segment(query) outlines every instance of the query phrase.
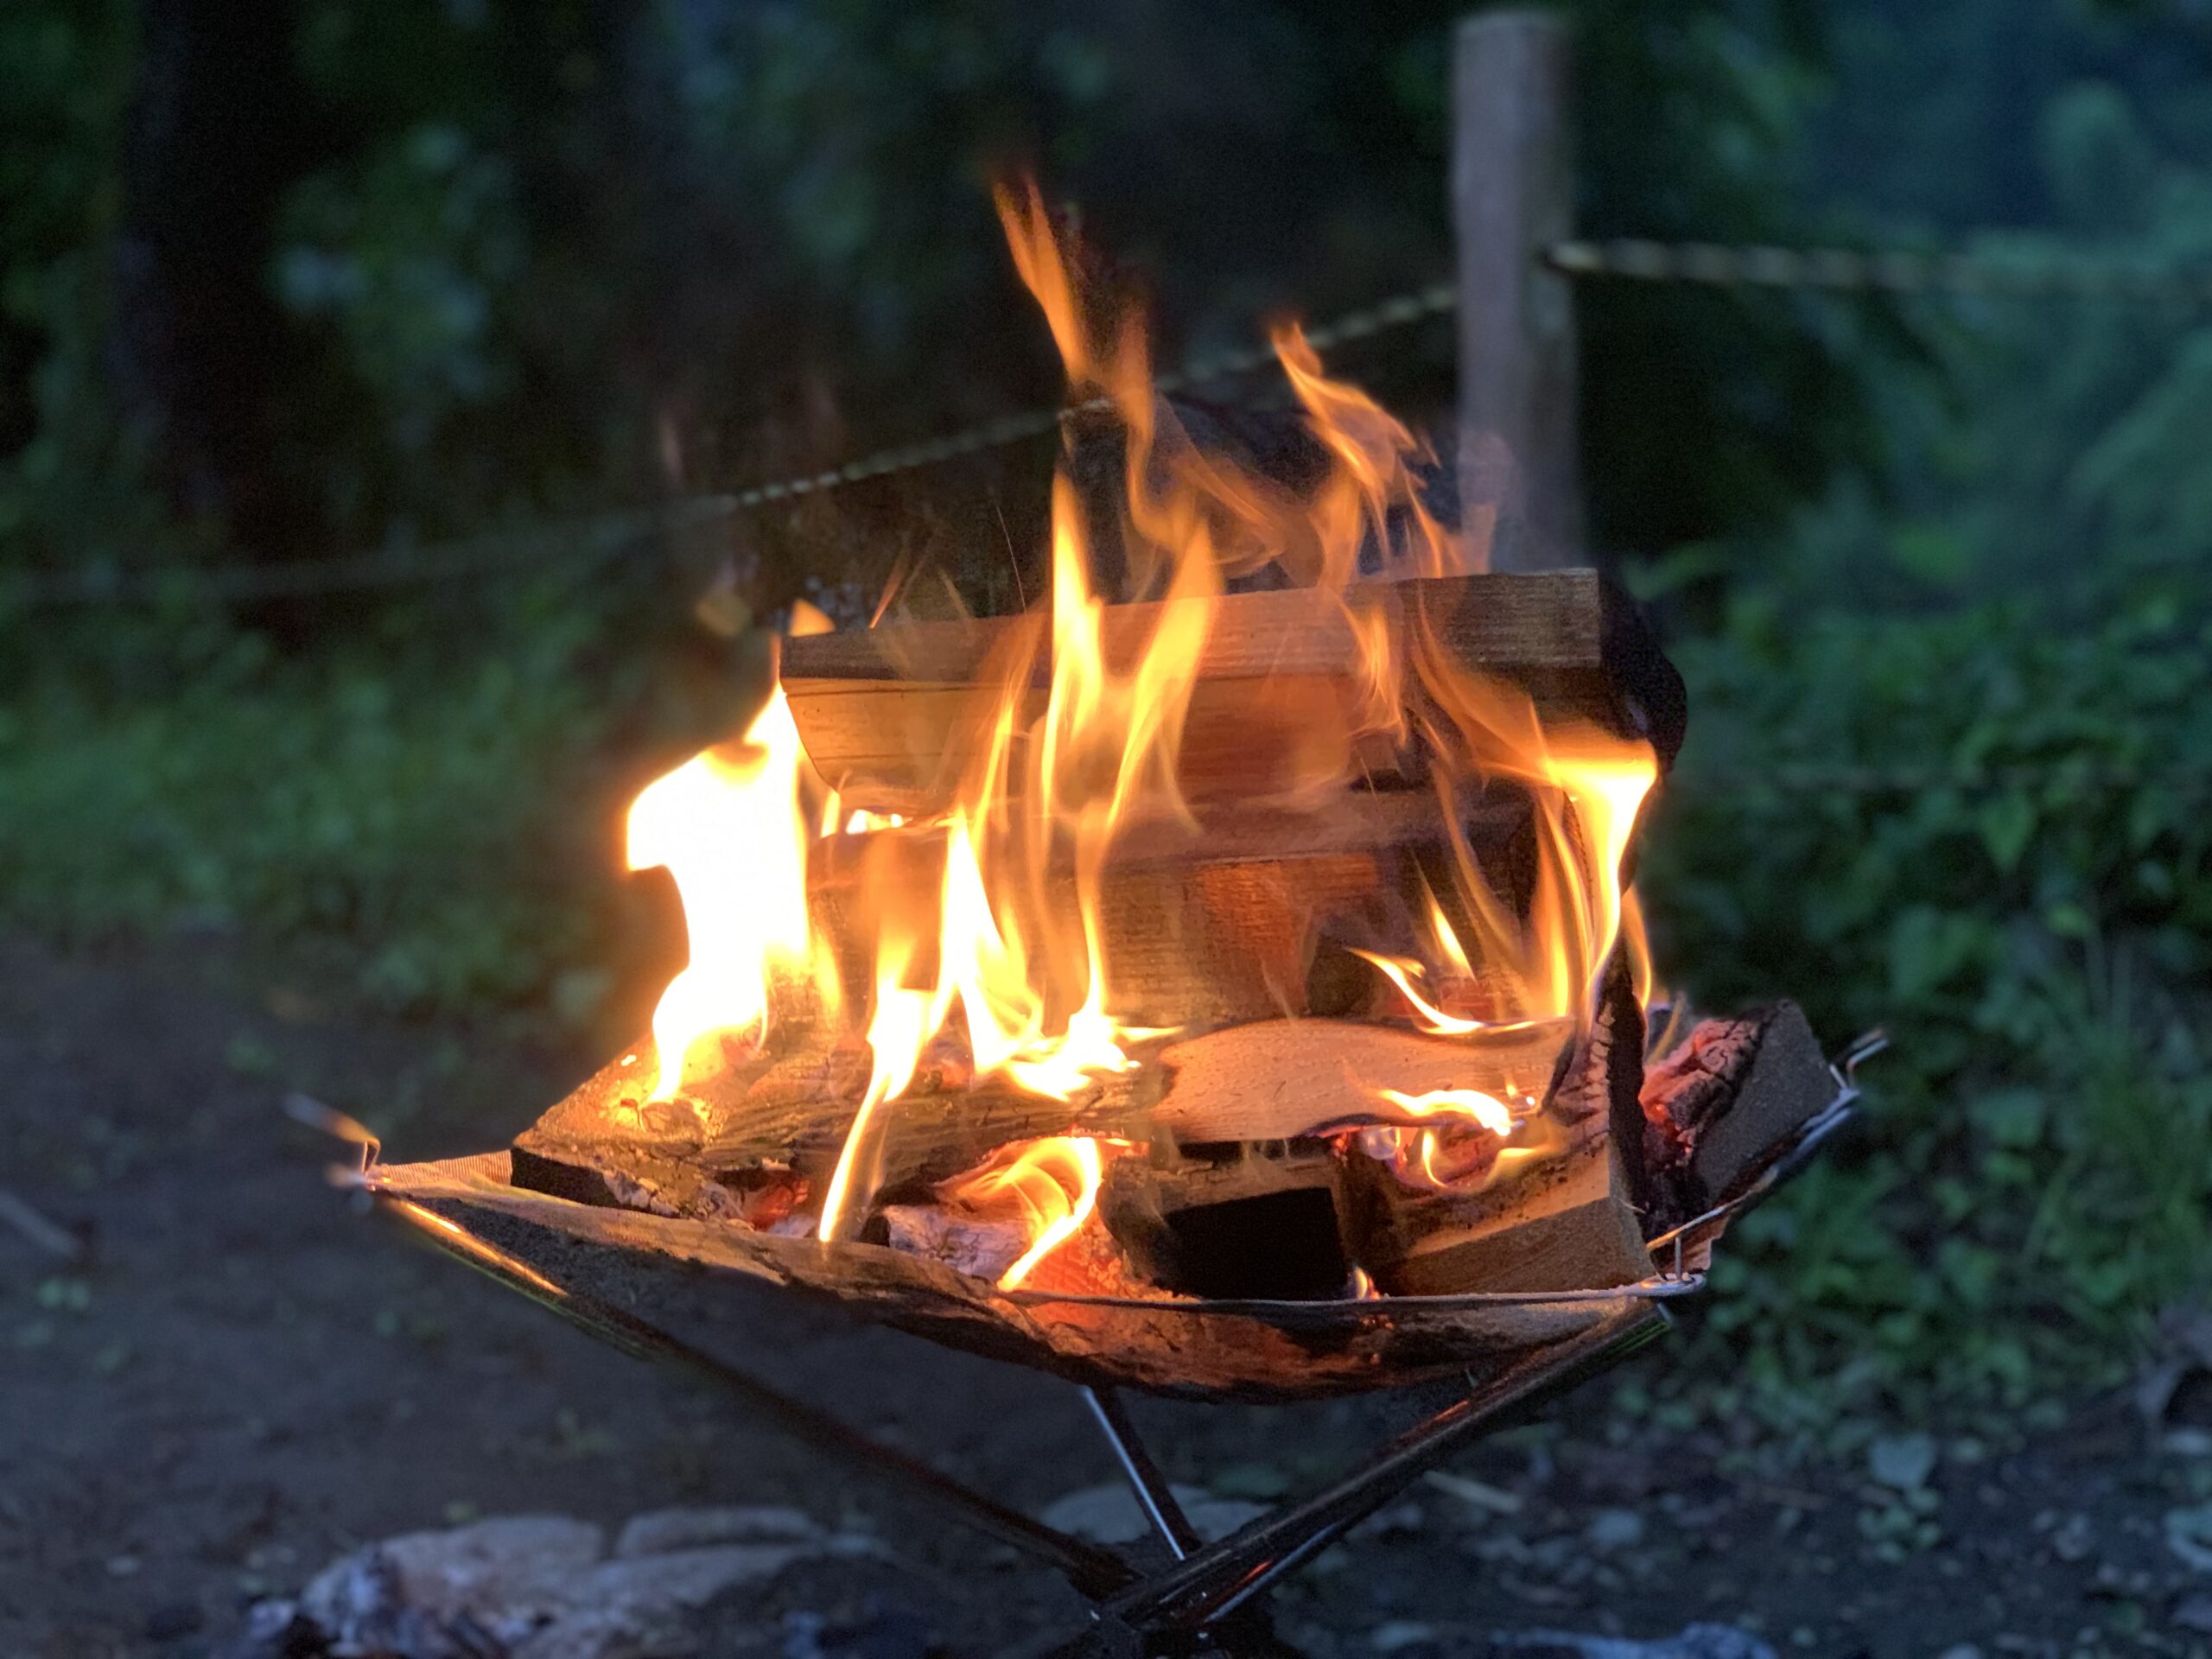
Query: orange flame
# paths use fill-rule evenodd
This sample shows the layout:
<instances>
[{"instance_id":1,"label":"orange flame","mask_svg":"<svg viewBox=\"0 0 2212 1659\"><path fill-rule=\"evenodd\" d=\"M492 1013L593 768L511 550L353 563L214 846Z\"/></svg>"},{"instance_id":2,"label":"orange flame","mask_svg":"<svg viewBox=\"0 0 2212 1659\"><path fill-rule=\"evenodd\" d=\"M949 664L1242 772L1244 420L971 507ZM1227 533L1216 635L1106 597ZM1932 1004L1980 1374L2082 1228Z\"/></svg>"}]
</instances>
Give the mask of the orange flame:
<instances>
[{"instance_id":1,"label":"orange flame","mask_svg":"<svg viewBox=\"0 0 2212 1659\"><path fill-rule=\"evenodd\" d=\"M679 888L690 941L690 960L667 988L654 1014L653 1030L660 1062L654 1099L673 1096L683 1085L688 1064L702 1039L722 1030L747 1033L754 1045L765 1041L769 1028L772 976L779 969L810 977L830 1006L836 1001L836 981L825 954L816 950L804 895L806 827L798 789L804 753L780 687L738 743L706 749L639 793L626 822L628 868L667 867Z\"/></svg>"},{"instance_id":2,"label":"orange flame","mask_svg":"<svg viewBox=\"0 0 2212 1659\"><path fill-rule=\"evenodd\" d=\"M1656 759L1648 744L1618 738L1578 721L1545 725L1524 691L1452 664L1444 649L1424 633L1416 635L1414 652L1437 731L1432 752L1459 761L1440 769L1440 781L1461 766L1472 776L1508 780L1522 785L1533 807L1538 855L1525 918L1514 914L1484 874L1457 817L1447 815L1459 880L1453 887L1471 918L1473 940L1459 938L1431 895L1431 918L1443 953L1454 964L1479 960L1515 988L1519 1006L1514 1024L1558 1019L1586 1025L1609 957L1624 940L1647 979L1640 919L1624 896L1622 869L1638 814L1657 777ZM1386 967L1425 1025L1435 1030L1447 1019Z\"/></svg>"},{"instance_id":3,"label":"orange flame","mask_svg":"<svg viewBox=\"0 0 2212 1659\"><path fill-rule=\"evenodd\" d=\"M1000 1276L997 1287L1009 1290L1020 1286L1039 1262L1082 1229L1095 1210L1103 1175L1102 1146L1128 1151L1128 1141L1057 1135L1001 1147L982 1168L941 1191L946 1200L987 1211L1012 1204L1019 1209L1031 1240L1027 1249Z\"/></svg>"},{"instance_id":4,"label":"orange flame","mask_svg":"<svg viewBox=\"0 0 2212 1659\"><path fill-rule=\"evenodd\" d=\"M1490 1093L1472 1089L1433 1090L1414 1096L1393 1089L1384 1088L1378 1091L1380 1096L1403 1112L1415 1117L1461 1116L1503 1138L1513 1131L1515 1118L1510 1109Z\"/></svg>"},{"instance_id":5,"label":"orange flame","mask_svg":"<svg viewBox=\"0 0 2212 1659\"><path fill-rule=\"evenodd\" d=\"M936 1052L963 1042L968 1073L1059 1101L1140 1064L1148 1030L1117 1014L1103 904L1116 839L1135 822L1197 823L1183 790L1183 732L1224 593L1241 577L1290 582L1349 627L1357 661L1344 733L1300 752L1283 799L1319 804L1359 780L1359 742L1417 747L1427 758L1452 838L1452 865L1417 918L1418 956L1363 951L1424 1031L1476 1046L1552 1021L1567 1035L1587 1019L1599 976L1618 945L1648 983L1640 925L1620 867L1656 766L1650 748L1584 727L1546 725L1524 692L1467 671L1429 633L1417 608L1369 602L1374 583L1482 568L1485 531L1447 531L1423 508L1414 471L1426 458L1404 428L1362 392L1330 378L1295 327L1278 333L1274 347L1324 461L1318 482L1297 491L1199 448L1154 390L1145 337L1133 311L1099 307L1080 288L1033 185L997 197L1015 264L1046 315L1076 395L1104 399L1127 436L1117 523L1107 525L1063 473L1052 489L1050 600L999 649L950 803L911 817L854 806L814 781L780 690L738 743L708 750L641 793L630 813L629 862L668 866L684 902L692 955L655 1012L661 1096L697 1084L724 1055L716 1033L759 1050L797 997L821 1027L865 1032L870 1071L816 1225L825 1241L851 1236L868 1214L886 1120ZM1428 1179L1473 1179L1453 1159L1533 1156L1526 1097L1446 1090L1382 1099L1376 1129ZM1032 1205L1036 1242L1001 1282L1018 1283L1091 1212L1102 1158L1122 1143L1066 1137L1028 1145L976 1178ZM1499 779L1521 786L1535 816L1535 873L1521 905L1500 898L1455 809L1465 786ZM830 856L858 871L840 904L840 955L808 912L809 869ZM1109 596L1092 576L1092 537L1117 536L1126 580ZM1154 601L1118 617L1109 645L1108 600Z\"/></svg>"}]
</instances>

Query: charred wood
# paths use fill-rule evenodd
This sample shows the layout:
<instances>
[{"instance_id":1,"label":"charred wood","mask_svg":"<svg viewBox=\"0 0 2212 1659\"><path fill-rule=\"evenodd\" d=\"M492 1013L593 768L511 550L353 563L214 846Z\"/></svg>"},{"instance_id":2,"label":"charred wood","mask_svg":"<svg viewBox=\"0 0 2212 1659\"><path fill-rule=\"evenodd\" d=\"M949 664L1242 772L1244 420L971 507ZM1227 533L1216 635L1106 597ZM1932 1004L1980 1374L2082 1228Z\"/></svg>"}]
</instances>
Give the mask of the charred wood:
<instances>
[{"instance_id":1,"label":"charred wood","mask_svg":"<svg viewBox=\"0 0 2212 1659\"><path fill-rule=\"evenodd\" d=\"M1743 1192L1837 1096L1836 1080L1802 1009L1787 1000L1737 1019L1709 1019L1696 1025L1680 1046L1652 1065L1639 1095L1647 1160L1673 1181L1686 1214L1697 1214Z\"/></svg>"},{"instance_id":2,"label":"charred wood","mask_svg":"<svg viewBox=\"0 0 2212 1659\"><path fill-rule=\"evenodd\" d=\"M1198 1157L1155 1147L1150 1158L1121 1158L1109 1166L1101 1192L1100 1212L1135 1274L1160 1288L1195 1296L1318 1300L1342 1295L1351 1273L1350 1250L1344 1236L1342 1161L1326 1141L1306 1141L1209 1147Z\"/></svg>"}]
</instances>

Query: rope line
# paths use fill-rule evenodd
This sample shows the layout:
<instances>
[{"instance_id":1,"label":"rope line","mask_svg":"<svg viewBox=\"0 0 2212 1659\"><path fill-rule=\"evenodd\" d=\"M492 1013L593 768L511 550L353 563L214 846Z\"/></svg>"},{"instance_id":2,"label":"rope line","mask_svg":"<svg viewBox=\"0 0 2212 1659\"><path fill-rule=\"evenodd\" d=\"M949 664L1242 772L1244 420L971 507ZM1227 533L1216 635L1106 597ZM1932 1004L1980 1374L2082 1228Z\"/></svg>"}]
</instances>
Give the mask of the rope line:
<instances>
[{"instance_id":1,"label":"rope line","mask_svg":"<svg viewBox=\"0 0 2212 1659\"><path fill-rule=\"evenodd\" d=\"M720 493L543 527L332 559L181 571L133 573L97 569L49 577L0 575L0 607L29 609L192 599L228 601L299 596L463 580L527 566L566 553L596 562L648 537L708 524L744 512L1018 444L1049 434L1068 420L1111 408L1103 397L1007 415L939 436L870 453L840 466ZM1562 241L1541 251L1539 261L1566 278L1841 292L1942 293L1995 297L2076 297L2110 302L2153 301L2212 303L2212 270L2171 270L2144 264L2082 258L2024 260L1893 250L1859 251L1618 239ZM1322 353L1453 313L1459 299L1453 283L1440 282L1387 298L1306 331L1307 342ZM1161 393L1181 391L1266 369L1276 360L1271 346L1255 346L1204 356L1154 378Z\"/></svg>"},{"instance_id":2,"label":"rope line","mask_svg":"<svg viewBox=\"0 0 2212 1659\"><path fill-rule=\"evenodd\" d=\"M1079 416L1111 411L1112 400L1101 396L1071 405L1059 405L996 419L941 438L882 451L823 472L750 488L718 499L733 510L747 509L866 480L914 469L1037 437ZM1457 292L1450 283L1440 283L1392 297L1306 332L1306 341L1319 353L1454 311ZM1215 353L1154 377L1156 391L1169 394L1268 368L1277 360L1271 345Z\"/></svg>"},{"instance_id":3,"label":"rope line","mask_svg":"<svg viewBox=\"0 0 2212 1659\"><path fill-rule=\"evenodd\" d=\"M1558 242L1542 251L1541 263L1570 279L1608 278L1711 286L1895 293L1938 292L1989 297L2075 297L2104 301L2212 302L2212 271L2083 257L2018 259L1963 253L1934 254L1900 250L1795 249L1769 246L1620 239Z\"/></svg>"}]
</instances>

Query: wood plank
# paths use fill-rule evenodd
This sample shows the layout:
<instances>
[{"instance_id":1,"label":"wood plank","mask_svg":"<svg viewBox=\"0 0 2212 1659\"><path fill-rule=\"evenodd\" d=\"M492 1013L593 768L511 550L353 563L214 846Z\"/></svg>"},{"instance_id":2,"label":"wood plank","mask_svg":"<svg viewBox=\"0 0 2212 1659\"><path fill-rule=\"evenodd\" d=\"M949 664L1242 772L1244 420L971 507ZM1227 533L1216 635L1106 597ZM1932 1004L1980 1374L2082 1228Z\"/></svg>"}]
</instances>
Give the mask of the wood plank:
<instances>
[{"instance_id":1,"label":"wood plank","mask_svg":"<svg viewBox=\"0 0 2212 1659\"><path fill-rule=\"evenodd\" d=\"M1370 627L1378 618L1396 635L1417 617L1459 661L1507 675L1525 668L1603 669L1607 661L1606 632L1623 600L1593 569L1571 569L1534 574L1478 575L1361 583L1346 590L1340 607L1310 589L1278 589L1230 595L1217 601L1161 601L1108 606L1103 612L1102 645L1109 664L1128 664L1176 604L1217 603L1219 607L1198 660L1198 679L1333 677L1356 670L1362 659L1353 617ZM808 694L816 682L887 681L909 685L967 685L984 682L995 652L1005 663L1039 639L1039 616L1033 614L849 630L789 639L784 642L780 674L788 695ZM1051 669L1040 654L1029 668L1033 684L1047 685Z\"/></svg>"},{"instance_id":2,"label":"wood plank","mask_svg":"<svg viewBox=\"0 0 2212 1659\"><path fill-rule=\"evenodd\" d=\"M1649 737L1666 765L1681 742L1681 687L1624 594L1589 570L1412 580L1353 588L1339 607L1304 589L1242 594L1223 599L1200 658L1182 733L1178 779L1192 797L1261 798L1325 779L1347 784L1398 777L1408 762L1386 736L1362 731L1363 658L1351 615L1401 639L1417 622L1458 662L1521 686L1546 719L1580 719L1624 735ZM854 805L909 814L942 807L999 715L1009 673L1030 656L1015 723L1025 730L1043 714L1049 669L1031 616L841 632L787 641L781 680L811 765ZM1133 655L1159 622L1164 603L1108 607L1103 632L1109 658Z\"/></svg>"},{"instance_id":3,"label":"wood plank","mask_svg":"<svg viewBox=\"0 0 2212 1659\"><path fill-rule=\"evenodd\" d=\"M1435 789L1419 788L1329 790L1296 802L1204 801L1194 803L1189 820L1160 814L1134 818L1116 834L1107 854L1109 868L1293 860L1447 842L1444 812ZM1527 798L1514 789L1500 787L1487 791L1462 790L1453 805L1460 829L1471 845L1486 851L1523 830L1530 817ZM859 879L864 859L881 832L826 836L810 847L809 891L818 893L849 886ZM1056 867L1071 869L1072 847L1064 842L1052 849ZM932 854L916 866L919 868L942 854Z\"/></svg>"},{"instance_id":4,"label":"wood plank","mask_svg":"<svg viewBox=\"0 0 2212 1659\"><path fill-rule=\"evenodd\" d=\"M1446 827L1435 791L1337 792L1300 811L1223 803L1200 810L1192 824L1164 819L1135 824L1115 842L1104 878L1101 909L1111 1010L1132 1024L1192 1030L1314 1013L1313 973L1325 941L1402 955L1416 950L1415 920L1423 879L1435 880L1445 865ZM909 891L931 895L943 858L939 844L903 831L900 846L886 846L884 836L828 837L818 843L808 873L817 930L841 950L849 985L866 985L870 969L859 942L866 926L858 887L863 867L892 859L876 875ZM1466 794L1456 808L1463 834L1486 854L1526 830L1526 798L1502 791L1491 796ZM1077 912L1071 871L1062 868L1046 882L1045 911L1071 925ZM1366 1005L1324 997L1325 1012L1357 1015ZM1361 976L1379 991L1380 977L1363 967Z\"/></svg>"},{"instance_id":5,"label":"wood plank","mask_svg":"<svg viewBox=\"0 0 2212 1659\"><path fill-rule=\"evenodd\" d=\"M1166 1049L1161 1058L1172 1076L1153 1120L1183 1146L1287 1140L1346 1122L1412 1122L1419 1120L1384 1101L1376 1091L1385 1086L1414 1096L1443 1089L1473 1088L1499 1095L1515 1089L1540 1095L1548 1086L1568 1031L1562 1022L1474 1042L1386 1027L1331 1020L1278 1020L1217 1030Z\"/></svg>"}]
</instances>

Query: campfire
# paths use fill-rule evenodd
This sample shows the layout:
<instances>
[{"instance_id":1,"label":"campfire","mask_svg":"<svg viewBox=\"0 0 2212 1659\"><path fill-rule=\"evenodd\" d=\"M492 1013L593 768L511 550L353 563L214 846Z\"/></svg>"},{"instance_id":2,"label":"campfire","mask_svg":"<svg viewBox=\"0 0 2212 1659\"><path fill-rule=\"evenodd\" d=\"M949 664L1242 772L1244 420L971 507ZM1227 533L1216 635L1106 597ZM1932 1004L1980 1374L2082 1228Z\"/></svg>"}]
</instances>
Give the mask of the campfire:
<instances>
[{"instance_id":1,"label":"campfire","mask_svg":"<svg viewBox=\"0 0 2212 1659\"><path fill-rule=\"evenodd\" d=\"M1695 1024L1656 990L1630 872L1639 826L1683 736L1681 685L1625 596L1592 573L1486 574L1487 516L1444 522L1427 504L1424 455L1402 426L1357 389L1327 377L1294 327L1274 341L1299 416L1287 461L1205 445L1154 386L1135 314L1087 282L1032 190L1001 197L1014 257L1052 327L1075 399L1107 412L1115 464L1060 469L1052 484L1049 594L1024 615L843 628L799 606L770 699L741 737L702 752L642 791L626 823L630 865L667 869L683 899L690 951L642 1039L514 1142L511 1155L375 1171L372 1182L421 1219L603 1281L646 1261L692 1263L826 1294L925 1334L1090 1379L1213 1396L1279 1397L1384 1384L1528 1351L1688 1282L1728 1214L1834 1106L1841 1085L1793 1005Z\"/></svg>"}]
</instances>

